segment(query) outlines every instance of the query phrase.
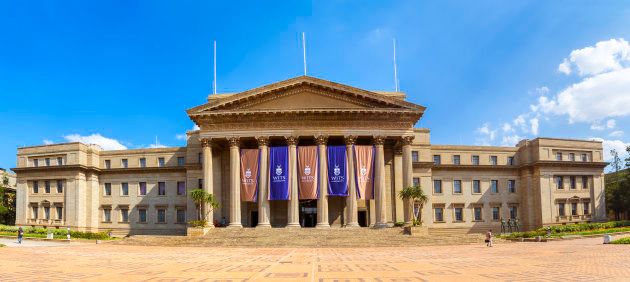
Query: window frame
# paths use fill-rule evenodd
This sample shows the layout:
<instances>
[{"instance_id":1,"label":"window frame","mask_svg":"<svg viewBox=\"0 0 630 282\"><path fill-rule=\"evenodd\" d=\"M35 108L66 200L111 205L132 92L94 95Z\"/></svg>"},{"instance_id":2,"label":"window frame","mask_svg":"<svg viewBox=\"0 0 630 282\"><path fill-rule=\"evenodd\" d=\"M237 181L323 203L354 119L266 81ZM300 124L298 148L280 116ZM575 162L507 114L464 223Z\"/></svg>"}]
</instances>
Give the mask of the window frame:
<instances>
[{"instance_id":1,"label":"window frame","mask_svg":"<svg viewBox=\"0 0 630 282\"><path fill-rule=\"evenodd\" d=\"M442 206L435 206L437 207L433 207L434 213L433 211L434 222L441 223L445 222L444 219L444 207ZM438 210L440 210L440 218L438 221Z\"/></svg>"},{"instance_id":2,"label":"window frame","mask_svg":"<svg viewBox=\"0 0 630 282\"><path fill-rule=\"evenodd\" d=\"M493 206L492 205L491 210L492 221L500 221L501 217L501 207L499 206ZM496 215L497 215L495 219L495 208L496 210Z\"/></svg>"},{"instance_id":3,"label":"window frame","mask_svg":"<svg viewBox=\"0 0 630 282\"><path fill-rule=\"evenodd\" d=\"M139 158L139 167L142 168L146 168L147 166L146 158L144 156L143 158Z\"/></svg>"},{"instance_id":4,"label":"window frame","mask_svg":"<svg viewBox=\"0 0 630 282\"><path fill-rule=\"evenodd\" d=\"M473 221L478 222L482 222L483 220L483 207L481 206L473 206ZM477 218L477 210L479 210L479 218Z\"/></svg>"},{"instance_id":5,"label":"window frame","mask_svg":"<svg viewBox=\"0 0 630 282\"><path fill-rule=\"evenodd\" d=\"M453 165L461 165L461 156L459 155L452 155L452 161Z\"/></svg>"},{"instance_id":6,"label":"window frame","mask_svg":"<svg viewBox=\"0 0 630 282\"><path fill-rule=\"evenodd\" d=\"M498 164L498 156L494 155L491 155L489 161L490 159L490 165L495 166L499 165Z\"/></svg>"},{"instance_id":7,"label":"window frame","mask_svg":"<svg viewBox=\"0 0 630 282\"><path fill-rule=\"evenodd\" d=\"M464 218L464 207L462 206L454 206L453 209L453 222L455 222L460 223L465 221ZM458 210L460 219L456 218L458 217Z\"/></svg>"},{"instance_id":8,"label":"window frame","mask_svg":"<svg viewBox=\"0 0 630 282\"><path fill-rule=\"evenodd\" d=\"M148 194L148 187L147 182L138 182L138 196L147 196ZM142 193L142 189L144 185L144 193Z\"/></svg>"},{"instance_id":9,"label":"window frame","mask_svg":"<svg viewBox=\"0 0 630 282\"><path fill-rule=\"evenodd\" d=\"M177 184L177 195L180 196L185 196L186 194L186 182L184 181L178 181ZM183 191L180 191L180 184L184 185L183 186Z\"/></svg>"},{"instance_id":10,"label":"window frame","mask_svg":"<svg viewBox=\"0 0 630 282\"><path fill-rule=\"evenodd\" d=\"M129 183L127 182L121 182L120 196L124 197L128 197L129 195ZM125 190L126 187L126 192Z\"/></svg>"},{"instance_id":11,"label":"window frame","mask_svg":"<svg viewBox=\"0 0 630 282\"><path fill-rule=\"evenodd\" d=\"M516 185L516 180L512 179L509 179L508 182L508 192L511 193L515 193L517 192Z\"/></svg>"},{"instance_id":12,"label":"window frame","mask_svg":"<svg viewBox=\"0 0 630 282\"><path fill-rule=\"evenodd\" d=\"M158 167L164 167L166 166L166 162L164 157L158 157Z\"/></svg>"},{"instance_id":13,"label":"window frame","mask_svg":"<svg viewBox=\"0 0 630 282\"><path fill-rule=\"evenodd\" d=\"M478 155L472 155L471 158L471 164L474 165L480 165L480 156Z\"/></svg>"},{"instance_id":14,"label":"window frame","mask_svg":"<svg viewBox=\"0 0 630 282\"><path fill-rule=\"evenodd\" d=\"M455 194L463 194L462 181L458 179L457 180L453 180L453 189L452 193ZM459 185L459 192L456 191L456 183L460 184Z\"/></svg>"},{"instance_id":15,"label":"window frame","mask_svg":"<svg viewBox=\"0 0 630 282\"><path fill-rule=\"evenodd\" d=\"M111 197L112 195L111 183L104 183L103 190L103 196L106 197Z\"/></svg>"},{"instance_id":16,"label":"window frame","mask_svg":"<svg viewBox=\"0 0 630 282\"><path fill-rule=\"evenodd\" d=\"M472 194L481 194L482 192L481 185L481 181L476 179L472 180ZM475 183L477 183L477 193L475 190Z\"/></svg>"},{"instance_id":17,"label":"window frame","mask_svg":"<svg viewBox=\"0 0 630 282\"><path fill-rule=\"evenodd\" d=\"M499 181L497 180L491 180L490 183L490 192L493 194L499 194Z\"/></svg>"},{"instance_id":18,"label":"window frame","mask_svg":"<svg viewBox=\"0 0 630 282\"><path fill-rule=\"evenodd\" d=\"M433 194L443 194L442 180L440 179L434 179L433 182ZM436 187L437 187L439 187L439 192L436 192ZM437 186L436 185L436 183L439 183L439 185Z\"/></svg>"},{"instance_id":19,"label":"window frame","mask_svg":"<svg viewBox=\"0 0 630 282\"><path fill-rule=\"evenodd\" d=\"M433 161L434 165L441 165L441 155L436 154L434 155L433 156Z\"/></svg>"},{"instance_id":20,"label":"window frame","mask_svg":"<svg viewBox=\"0 0 630 282\"><path fill-rule=\"evenodd\" d=\"M158 196L166 196L166 182L161 181L157 183Z\"/></svg>"},{"instance_id":21,"label":"window frame","mask_svg":"<svg viewBox=\"0 0 630 282\"><path fill-rule=\"evenodd\" d=\"M166 224L167 222L166 217L166 213L167 209L164 207L157 207L156 210L156 224ZM162 211L162 216L161 214Z\"/></svg>"}]
</instances>

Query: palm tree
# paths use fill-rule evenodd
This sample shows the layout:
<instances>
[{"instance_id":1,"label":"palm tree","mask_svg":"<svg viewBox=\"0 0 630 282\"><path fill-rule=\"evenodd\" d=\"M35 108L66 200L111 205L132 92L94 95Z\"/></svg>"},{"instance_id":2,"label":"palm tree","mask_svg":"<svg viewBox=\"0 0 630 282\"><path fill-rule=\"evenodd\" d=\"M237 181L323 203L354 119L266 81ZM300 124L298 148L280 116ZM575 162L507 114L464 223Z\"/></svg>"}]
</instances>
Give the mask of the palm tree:
<instances>
[{"instance_id":1,"label":"palm tree","mask_svg":"<svg viewBox=\"0 0 630 282\"><path fill-rule=\"evenodd\" d=\"M214 209L219 207L219 203L216 200L213 194L207 192L202 189L195 189L190 192L191 198L195 204L197 210L198 220L205 220L208 213ZM204 211L204 206L207 206L205 212Z\"/></svg>"},{"instance_id":2,"label":"palm tree","mask_svg":"<svg viewBox=\"0 0 630 282\"><path fill-rule=\"evenodd\" d=\"M425 195L420 185L415 185L413 186L407 187L401 190L398 196L402 199L408 201L410 210L412 211L413 219L413 226L417 226L421 225L419 218L420 212L423 205L428 199L427 195ZM420 206L416 211L415 209L416 205Z\"/></svg>"}]
</instances>

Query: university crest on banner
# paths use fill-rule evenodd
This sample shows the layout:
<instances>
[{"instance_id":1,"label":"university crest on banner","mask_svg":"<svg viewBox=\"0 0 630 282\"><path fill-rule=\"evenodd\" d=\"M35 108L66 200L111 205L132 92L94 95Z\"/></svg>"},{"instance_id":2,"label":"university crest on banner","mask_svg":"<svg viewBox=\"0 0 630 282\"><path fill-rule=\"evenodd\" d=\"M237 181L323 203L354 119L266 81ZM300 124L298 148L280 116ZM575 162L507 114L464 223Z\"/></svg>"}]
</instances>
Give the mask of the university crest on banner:
<instances>
[{"instance_id":1,"label":"university crest on banner","mask_svg":"<svg viewBox=\"0 0 630 282\"><path fill-rule=\"evenodd\" d=\"M346 147L344 146L328 146L328 192L329 196L347 196L348 194L347 164Z\"/></svg>"},{"instance_id":2,"label":"university crest on banner","mask_svg":"<svg viewBox=\"0 0 630 282\"><path fill-rule=\"evenodd\" d=\"M270 147L269 160L269 193L268 200L288 200L290 196L289 181L288 168L289 164L288 159L288 146L282 146L278 147Z\"/></svg>"},{"instance_id":3,"label":"university crest on banner","mask_svg":"<svg viewBox=\"0 0 630 282\"><path fill-rule=\"evenodd\" d=\"M317 146L300 146L297 148L298 162L298 189L299 199L317 199L319 194L318 175L318 151Z\"/></svg>"},{"instance_id":4,"label":"university crest on banner","mask_svg":"<svg viewBox=\"0 0 630 282\"><path fill-rule=\"evenodd\" d=\"M247 202L256 202L258 187L258 182L259 160L260 155L258 149L241 149L240 153L241 161L241 200Z\"/></svg>"},{"instance_id":5,"label":"university crest on banner","mask_svg":"<svg viewBox=\"0 0 630 282\"><path fill-rule=\"evenodd\" d=\"M355 175L356 180L357 198L362 199L374 199L374 146L354 146L354 162L356 174Z\"/></svg>"}]
</instances>

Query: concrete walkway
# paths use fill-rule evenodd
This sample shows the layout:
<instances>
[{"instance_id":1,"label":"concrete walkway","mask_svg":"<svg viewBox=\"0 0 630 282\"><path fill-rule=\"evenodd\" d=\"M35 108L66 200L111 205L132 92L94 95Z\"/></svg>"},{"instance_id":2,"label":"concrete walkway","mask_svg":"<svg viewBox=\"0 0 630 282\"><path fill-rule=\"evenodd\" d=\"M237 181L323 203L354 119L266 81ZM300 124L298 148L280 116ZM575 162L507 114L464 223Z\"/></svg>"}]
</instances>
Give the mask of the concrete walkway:
<instances>
[{"instance_id":1,"label":"concrete walkway","mask_svg":"<svg viewBox=\"0 0 630 282\"><path fill-rule=\"evenodd\" d=\"M626 245L603 245L601 237L548 243L500 243L491 248L481 244L449 246L337 248L237 248L136 246L109 244L85 244L81 246L62 246L31 248L2 248L0 281L30 281L34 280L63 281L253 281L261 280L304 281L485 281L489 280L510 281L626 281L630 275L630 247Z\"/></svg>"}]
</instances>

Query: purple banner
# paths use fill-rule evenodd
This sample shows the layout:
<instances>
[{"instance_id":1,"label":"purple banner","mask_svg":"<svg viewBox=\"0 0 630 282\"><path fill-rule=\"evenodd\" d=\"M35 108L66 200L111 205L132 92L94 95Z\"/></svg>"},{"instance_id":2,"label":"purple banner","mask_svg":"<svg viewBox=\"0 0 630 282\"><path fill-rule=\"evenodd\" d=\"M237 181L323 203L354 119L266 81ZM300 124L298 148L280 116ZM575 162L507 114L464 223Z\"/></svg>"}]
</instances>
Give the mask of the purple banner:
<instances>
[{"instance_id":1,"label":"purple banner","mask_svg":"<svg viewBox=\"0 0 630 282\"><path fill-rule=\"evenodd\" d=\"M329 196L348 196L347 166L346 151L346 146L328 146L328 192Z\"/></svg>"},{"instance_id":2,"label":"purple banner","mask_svg":"<svg viewBox=\"0 0 630 282\"><path fill-rule=\"evenodd\" d=\"M270 147L269 160L269 200L288 200L290 191L289 188L289 171L288 150L288 146L282 146L278 147Z\"/></svg>"}]
</instances>

